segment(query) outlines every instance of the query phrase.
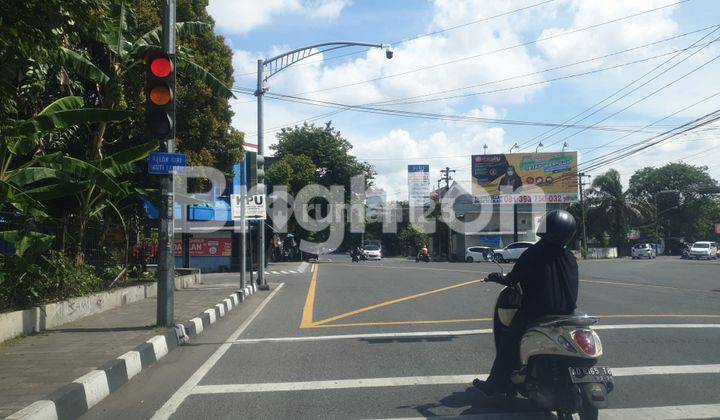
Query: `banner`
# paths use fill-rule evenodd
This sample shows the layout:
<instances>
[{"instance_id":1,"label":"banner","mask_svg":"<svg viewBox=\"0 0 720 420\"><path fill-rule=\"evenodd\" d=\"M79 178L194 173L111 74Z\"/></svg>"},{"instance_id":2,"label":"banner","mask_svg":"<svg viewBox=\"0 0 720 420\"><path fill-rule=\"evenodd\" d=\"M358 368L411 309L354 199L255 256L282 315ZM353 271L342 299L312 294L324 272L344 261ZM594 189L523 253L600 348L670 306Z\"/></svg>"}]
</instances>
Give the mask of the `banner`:
<instances>
[{"instance_id":1,"label":"banner","mask_svg":"<svg viewBox=\"0 0 720 420\"><path fill-rule=\"evenodd\" d=\"M472 193L477 197L476 201L481 201L484 195L486 201L499 202L501 188L509 190L514 194L502 198L503 201L516 202L532 202L565 203L578 201L577 160L577 152L550 152L548 153L530 153L475 155L471 156L472 178ZM541 189L543 193L521 194L521 187L531 185Z\"/></svg>"},{"instance_id":2,"label":"banner","mask_svg":"<svg viewBox=\"0 0 720 420\"><path fill-rule=\"evenodd\" d=\"M430 200L429 196L430 192L429 165L423 164L417 165L408 165L408 202L411 207L426 207L430 205Z\"/></svg>"},{"instance_id":3,"label":"banner","mask_svg":"<svg viewBox=\"0 0 720 420\"><path fill-rule=\"evenodd\" d=\"M232 253L231 238L190 238L190 257L199 257L218 256L229 257ZM182 256L182 244L181 240L174 240L174 256Z\"/></svg>"}]
</instances>

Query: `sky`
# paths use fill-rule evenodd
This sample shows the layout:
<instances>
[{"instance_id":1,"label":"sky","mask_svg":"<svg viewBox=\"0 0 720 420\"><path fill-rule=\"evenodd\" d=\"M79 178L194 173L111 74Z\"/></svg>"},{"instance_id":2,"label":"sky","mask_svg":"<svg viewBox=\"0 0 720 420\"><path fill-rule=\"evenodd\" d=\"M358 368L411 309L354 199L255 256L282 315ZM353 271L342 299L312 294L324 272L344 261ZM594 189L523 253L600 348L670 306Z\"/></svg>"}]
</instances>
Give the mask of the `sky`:
<instances>
[{"instance_id":1,"label":"sky","mask_svg":"<svg viewBox=\"0 0 720 420\"><path fill-rule=\"evenodd\" d=\"M636 143L720 109L720 25L720 11L715 0L302 0L210 0L208 10L216 22L215 30L233 50L235 88L255 90L257 61L286 51L328 41L356 41L391 44L395 55L389 61L380 48L346 48L310 57L272 76L267 83L270 93L337 103L464 117L455 120L421 118L343 110L267 97L264 104L266 154L280 128L308 121L323 126L328 120L353 144L352 154L376 167L375 184L386 191L389 199L407 199L407 164L429 164L431 182L440 178L442 168L451 167L456 181L469 189L471 154L507 153L516 142L522 152L559 151L563 146L578 151L580 165L615 150ZM619 170L625 183L637 169L677 161L708 166L711 174L720 180L720 122L681 136L675 137L627 158L588 172L593 176L612 168ZM256 97L240 93L231 102L234 111L233 126L246 133L246 142L257 142ZM575 126L554 128L540 124L573 124Z\"/></svg>"}]
</instances>

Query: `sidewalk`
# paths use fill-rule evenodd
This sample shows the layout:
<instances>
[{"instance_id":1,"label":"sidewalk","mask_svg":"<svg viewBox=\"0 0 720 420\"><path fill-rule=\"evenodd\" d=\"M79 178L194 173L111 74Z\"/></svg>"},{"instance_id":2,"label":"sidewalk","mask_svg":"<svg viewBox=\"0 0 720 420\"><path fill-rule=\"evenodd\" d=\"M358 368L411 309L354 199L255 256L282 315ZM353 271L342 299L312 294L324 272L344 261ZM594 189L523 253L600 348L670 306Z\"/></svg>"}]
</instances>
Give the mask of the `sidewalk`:
<instances>
[{"instance_id":1,"label":"sidewalk","mask_svg":"<svg viewBox=\"0 0 720 420\"><path fill-rule=\"evenodd\" d=\"M151 298L87 317L75 322L65 324L37 335L15 339L0 345L0 418L4 418L76 379L94 369L143 343L152 337L167 330L154 327L156 319L156 298ZM237 273L223 276L203 276L203 284L187 289L175 292L175 323L184 323L226 298L239 288Z\"/></svg>"}]
</instances>

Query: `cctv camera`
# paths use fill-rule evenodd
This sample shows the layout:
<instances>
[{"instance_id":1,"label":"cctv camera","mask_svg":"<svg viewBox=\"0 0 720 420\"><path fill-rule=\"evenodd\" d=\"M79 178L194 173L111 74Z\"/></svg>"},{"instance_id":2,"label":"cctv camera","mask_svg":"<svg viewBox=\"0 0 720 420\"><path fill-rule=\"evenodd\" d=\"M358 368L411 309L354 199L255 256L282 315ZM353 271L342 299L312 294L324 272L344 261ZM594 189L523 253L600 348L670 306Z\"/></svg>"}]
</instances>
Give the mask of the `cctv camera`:
<instances>
[{"instance_id":1,"label":"cctv camera","mask_svg":"<svg viewBox=\"0 0 720 420\"><path fill-rule=\"evenodd\" d=\"M388 59L392 59L393 57L394 52L391 48L387 48L386 51L386 58Z\"/></svg>"}]
</instances>

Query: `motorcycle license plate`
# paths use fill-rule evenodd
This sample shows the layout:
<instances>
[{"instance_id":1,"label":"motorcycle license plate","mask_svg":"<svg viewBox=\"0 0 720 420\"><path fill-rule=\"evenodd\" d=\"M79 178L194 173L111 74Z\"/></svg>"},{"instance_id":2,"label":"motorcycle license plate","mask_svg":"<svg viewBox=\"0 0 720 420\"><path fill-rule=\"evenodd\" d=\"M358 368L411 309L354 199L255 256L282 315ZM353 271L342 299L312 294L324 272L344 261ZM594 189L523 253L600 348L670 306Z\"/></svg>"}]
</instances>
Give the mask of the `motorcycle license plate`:
<instances>
[{"instance_id":1,"label":"motorcycle license plate","mask_svg":"<svg viewBox=\"0 0 720 420\"><path fill-rule=\"evenodd\" d=\"M603 382L601 383L613 382L613 377L610 368L606 367L592 366L594 367L568 367L572 383L588 383Z\"/></svg>"}]
</instances>

